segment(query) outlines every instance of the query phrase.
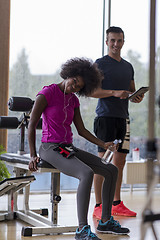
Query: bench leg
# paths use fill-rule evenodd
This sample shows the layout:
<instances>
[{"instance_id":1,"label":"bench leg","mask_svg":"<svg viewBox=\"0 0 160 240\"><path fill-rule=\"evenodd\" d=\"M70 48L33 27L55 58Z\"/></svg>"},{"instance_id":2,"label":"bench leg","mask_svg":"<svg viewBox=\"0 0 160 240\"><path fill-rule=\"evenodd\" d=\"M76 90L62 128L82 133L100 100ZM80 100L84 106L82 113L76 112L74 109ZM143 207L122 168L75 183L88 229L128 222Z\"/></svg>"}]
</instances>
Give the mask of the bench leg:
<instances>
[{"instance_id":1,"label":"bench leg","mask_svg":"<svg viewBox=\"0 0 160 240\"><path fill-rule=\"evenodd\" d=\"M51 219L53 223L53 224L57 224L58 214L58 203L60 202L61 198L59 194L60 194L60 173L51 173L51 196L52 210Z\"/></svg>"}]
</instances>

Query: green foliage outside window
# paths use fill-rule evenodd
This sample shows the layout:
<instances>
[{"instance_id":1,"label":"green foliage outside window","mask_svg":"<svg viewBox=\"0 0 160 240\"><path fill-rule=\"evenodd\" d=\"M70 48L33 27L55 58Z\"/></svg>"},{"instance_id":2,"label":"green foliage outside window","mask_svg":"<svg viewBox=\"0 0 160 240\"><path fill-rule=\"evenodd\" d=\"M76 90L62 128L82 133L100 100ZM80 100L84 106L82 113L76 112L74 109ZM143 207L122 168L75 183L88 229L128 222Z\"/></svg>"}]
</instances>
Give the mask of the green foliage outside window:
<instances>
[{"instance_id":1,"label":"green foliage outside window","mask_svg":"<svg viewBox=\"0 0 160 240\"><path fill-rule=\"evenodd\" d=\"M11 175L8 170L4 162L0 160L0 181L4 180L5 179L10 177ZM0 155L5 152L2 146L0 144Z\"/></svg>"},{"instance_id":2,"label":"green foliage outside window","mask_svg":"<svg viewBox=\"0 0 160 240\"><path fill-rule=\"evenodd\" d=\"M24 48L19 55L16 63L15 63L10 71L10 84L9 88L10 92L9 96L24 96L32 98L34 100L38 91L40 91L43 86L51 84L60 82L62 80L59 75L59 70L53 74L47 75L33 75L30 70L28 61L28 57ZM147 131L148 125L147 121L148 117L148 107L149 93L146 93L143 101L139 104L129 102L129 111L131 126L131 136L135 137L139 136L143 137L147 137L148 133ZM141 56L136 52L129 50L124 58L129 61L133 65L134 69L135 83L137 89L143 86L149 86L149 69L148 64L141 61ZM97 103L97 99L91 98L80 98L80 104L81 112L86 128L93 132L93 123L95 116L95 110ZM156 86L155 101L158 98L160 91L160 47L158 47L156 57ZM160 137L159 110L157 105L155 102L155 113L156 117L155 128L156 137ZM10 110L9 114L12 115L17 113L15 112L11 112ZM73 127L73 131L76 132L74 128Z\"/></svg>"}]
</instances>

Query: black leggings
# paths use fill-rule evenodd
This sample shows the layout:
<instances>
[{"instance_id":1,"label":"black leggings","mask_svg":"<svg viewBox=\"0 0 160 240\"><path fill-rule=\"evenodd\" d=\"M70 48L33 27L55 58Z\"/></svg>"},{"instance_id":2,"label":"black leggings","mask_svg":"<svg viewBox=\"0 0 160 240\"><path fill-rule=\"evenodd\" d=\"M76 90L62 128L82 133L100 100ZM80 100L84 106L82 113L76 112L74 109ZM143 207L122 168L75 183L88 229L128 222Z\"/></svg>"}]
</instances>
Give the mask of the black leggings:
<instances>
[{"instance_id":1,"label":"black leggings","mask_svg":"<svg viewBox=\"0 0 160 240\"><path fill-rule=\"evenodd\" d=\"M83 226L89 224L87 219L90 197L91 190L93 179L93 175L96 174L103 175L104 179L102 194L102 218L105 218L111 216L111 209L115 191L116 183L118 172L117 168L111 163L104 164L99 157L85 151L79 150L81 149L76 148L76 152L75 155L68 159L62 156L61 154L54 150L56 144L52 143L42 143L40 147L39 152L40 158L46 161L66 175L74 177L79 179L79 184L77 192L77 207L79 226Z\"/></svg>"}]
</instances>

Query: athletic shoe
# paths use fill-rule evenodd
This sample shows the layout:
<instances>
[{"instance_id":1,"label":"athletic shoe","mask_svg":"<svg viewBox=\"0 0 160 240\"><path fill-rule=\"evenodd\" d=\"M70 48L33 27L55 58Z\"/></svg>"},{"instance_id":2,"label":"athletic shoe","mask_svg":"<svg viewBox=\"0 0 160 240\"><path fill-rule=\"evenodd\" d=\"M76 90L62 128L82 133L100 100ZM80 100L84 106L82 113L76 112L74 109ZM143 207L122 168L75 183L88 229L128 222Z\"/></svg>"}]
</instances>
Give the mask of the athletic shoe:
<instances>
[{"instance_id":1,"label":"athletic shoe","mask_svg":"<svg viewBox=\"0 0 160 240\"><path fill-rule=\"evenodd\" d=\"M89 225L85 225L81 230L80 232L78 228L76 231L75 239L78 240L102 240L100 239L93 233L92 233Z\"/></svg>"},{"instance_id":2,"label":"athletic shoe","mask_svg":"<svg viewBox=\"0 0 160 240\"><path fill-rule=\"evenodd\" d=\"M98 225L97 230L98 231L102 233L118 234L120 234L121 235L130 233L130 230L127 228L121 227L121 226L117 220L116 222L112 216L111 216L110 220L106 221L108 222L102 223L102 221L100 220Z\"/></svg>"},{"instance_id":3,"label":"athletic shoe","mask_svg":"<svg viewBox=\"0 0 160 240\"><path fill-rule=\"evenodd\" d=\"M94 206L93 216L100 220L101 219L102 211L102 204L99 205L101 206L95 207Z\"/></svg>"},{"instance_id":4,"label":"athletic shoe","mask_svg":"<svg viewBox=\"0 0 160 240\"><path fill-rule=\"evenodd\" d=\"M117 206L112 205L112 215L124 216L131 217L136 217L137 213L128 209L123 203L123 201L121 201L120 204L116 205Z\"/></svg>"}]
</instances>

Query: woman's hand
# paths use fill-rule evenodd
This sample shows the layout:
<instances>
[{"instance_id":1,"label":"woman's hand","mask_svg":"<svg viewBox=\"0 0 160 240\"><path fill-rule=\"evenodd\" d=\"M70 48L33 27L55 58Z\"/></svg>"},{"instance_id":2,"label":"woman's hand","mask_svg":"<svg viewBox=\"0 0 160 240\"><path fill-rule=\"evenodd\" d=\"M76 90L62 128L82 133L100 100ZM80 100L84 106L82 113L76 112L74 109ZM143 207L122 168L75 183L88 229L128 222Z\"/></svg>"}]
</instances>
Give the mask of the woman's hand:
<instances>
[{"instance_id":1,"label":"woman's hand","mask_svg":"<svg viewBox=\"0 0 160 240\"><path fill-rule=\"evenodd\" d=\"M115 151L117 150L118 146L118 144L114 144L113 142L105 142L104 145L103 149L104 148L106 151L108 149L114 152Z\"/></svg>"},{"instance_id":2,"label":"woman's hand","mask_svg":"<svg viewBox=\"0 0 160 240\"><path fill-rule=\"evenodd\" d=\"M35 157L31 157L29 164L29 170L32 171L37 171L38 170L37 165L40 160L40 158L36 156Z\"/></svg>"}]
</instances>

